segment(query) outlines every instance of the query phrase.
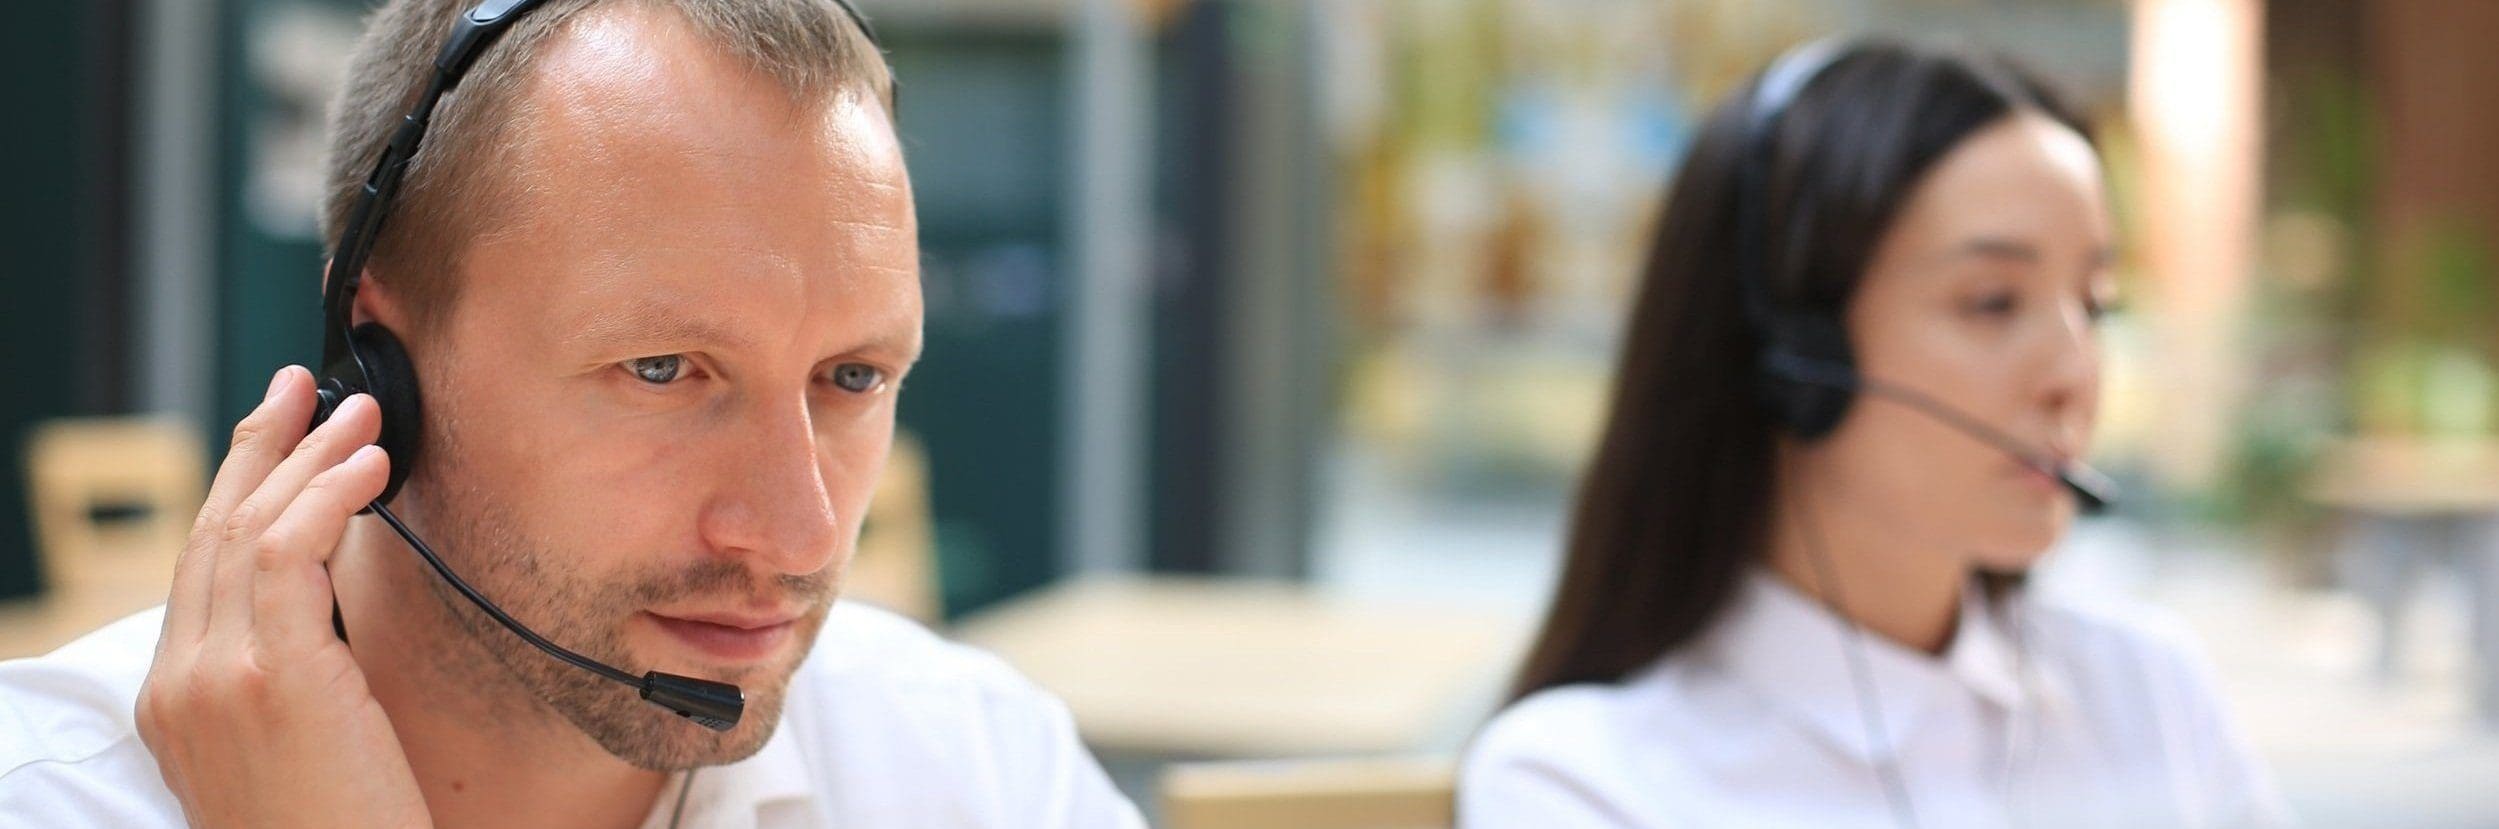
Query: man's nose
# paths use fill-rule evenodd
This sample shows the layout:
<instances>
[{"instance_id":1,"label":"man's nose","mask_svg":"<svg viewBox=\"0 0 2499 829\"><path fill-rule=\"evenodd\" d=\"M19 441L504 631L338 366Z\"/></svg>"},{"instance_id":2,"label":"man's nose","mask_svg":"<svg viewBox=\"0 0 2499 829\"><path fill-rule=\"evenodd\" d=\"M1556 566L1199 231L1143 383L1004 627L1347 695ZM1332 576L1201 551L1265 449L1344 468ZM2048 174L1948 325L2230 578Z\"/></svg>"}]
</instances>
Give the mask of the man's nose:
<instances>
[{"instance_id":1,"label":"man's nose","mask_svg":"<svg viewBox=\"0 0 2499 829\"><path fill-rule=\"evenodd\" d=\"M805 575L825 568L836 552L839 523L827 477L828 463L804 400L770 406L730 428L734 435L725 437L718 493L704 514L704 536L716 552L755 559L778 574Z\"/></svg>"}]
</instances>

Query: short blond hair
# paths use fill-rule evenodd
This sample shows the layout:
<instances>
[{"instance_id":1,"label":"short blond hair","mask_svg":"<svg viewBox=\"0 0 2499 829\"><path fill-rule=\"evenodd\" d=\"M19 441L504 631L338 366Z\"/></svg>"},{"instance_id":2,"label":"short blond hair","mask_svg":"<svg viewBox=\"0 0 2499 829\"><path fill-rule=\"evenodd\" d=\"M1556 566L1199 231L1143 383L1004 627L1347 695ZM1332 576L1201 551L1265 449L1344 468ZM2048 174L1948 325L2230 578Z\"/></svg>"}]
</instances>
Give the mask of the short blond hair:
<instances>
[{"instance_id":1,"label":"short blond hair","mask_svg":"<svg viewBox=\"0 0 2499 829\"><path fill-rule=\"evenodd\" d=\"M493 171L508 146L512 122L527 110L514 105L547 42L598 0L550 0L521 18L484 50L458 86L441 100L421 149L407 171L386 228L374 243L368 267L390 284L416 328L435 325L456 299L459 257L492 206L507 203L499 189L508 183ZM379 152L431 76L433 60L456 19L477 0L390 0L371 15L351 57L346 82L332 105L324 163L327 184L320 229L330 254ZM819 104L842 90L870 94L892 111L891 71L869 37L834 0L603 0L671 11L690 24L697 36L774 80L801 105Z\"/></svg>"}]
</instances>

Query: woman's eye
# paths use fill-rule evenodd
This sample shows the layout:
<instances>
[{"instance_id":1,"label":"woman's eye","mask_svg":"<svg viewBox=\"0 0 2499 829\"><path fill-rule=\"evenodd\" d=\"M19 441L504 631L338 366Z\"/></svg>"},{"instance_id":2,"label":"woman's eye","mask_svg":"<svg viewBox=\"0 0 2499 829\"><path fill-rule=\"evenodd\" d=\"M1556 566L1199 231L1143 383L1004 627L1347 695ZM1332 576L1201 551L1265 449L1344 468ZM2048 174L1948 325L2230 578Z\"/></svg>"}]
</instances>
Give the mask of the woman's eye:
<instances>
[{"instance_id":1,"label":"woman's eye","mask_svg":"<svg viewBox=\"0 0 2499 829\"><path fill-rule=\"evenodd\" d=\"M837 366L831 371L831 378L835 385L847 391L861 393L872 391L883 384L884 377L881 371L875 367L857 363L850 363Z\"/></svg>"},{"instance_id":2,"label":"woman's eye","mask_svg":"<svg viewBox=\"0 0 2499 829\"><path fill-rule=\"evenodd\" d=\"M2117 310L2118 302L2096 295L2086 297L2085 308L2088 318L2094 321L2101 321Z\"/></svg>"},{"instance_id":3,"label":"woman's eye","mask_svg":"<svg viewBox=\"0 0 2499 829\"><path fill-rule=\"evenodd\" d=\"M1966 303L1966 309L1973 314L1992 317L2010 316L2017 308L2018 302L2014 295L2008 292L1983 295L1972 299Z\"/></svg>"},{"instance_id":4,"label":"woman's eye","mask_svg":"<svg viewBox=\"0 0 2499 829\"><path fill-rule=\"evenodd\" d=\"M684 359L682 355L673 354L632 359L625 361L624 366L640 380L653 385L665 385L678 379L684 371Z\"/></svg>"}]
</instances>

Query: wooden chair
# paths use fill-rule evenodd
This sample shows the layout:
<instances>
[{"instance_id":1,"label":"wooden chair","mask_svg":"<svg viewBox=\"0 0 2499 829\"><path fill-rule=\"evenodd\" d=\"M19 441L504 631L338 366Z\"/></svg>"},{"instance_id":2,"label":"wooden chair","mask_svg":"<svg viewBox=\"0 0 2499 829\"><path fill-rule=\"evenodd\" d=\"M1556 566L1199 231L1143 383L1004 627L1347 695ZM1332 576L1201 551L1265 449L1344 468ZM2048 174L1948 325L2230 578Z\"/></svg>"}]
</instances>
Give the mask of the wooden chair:
<instances>
[{"instance_id":1,"label":"wooden chair","mask_svg":"<svg viewBox=\"0 0 2499 829\"><path fill-rule=\"evenodd\" d=\"M29 435L26 469L33 528L47 590L40 598L0 604L0 658L37 654L114 619L164 600L175 562L205 496L207 456L199 436L181 420L154 417L60 419L38 425Z\"/></svg>"},{"instance_id":2,"label":"wooden chair","mask_svg":"<svg viewBox=\"0 0 2499 829\"><path fill-rule=\"evenodd\" d=\"M1163 812L1168 829L1446 829L1454 824L1454 763L1444 758L1375 758L1344 760L1292 760L1175 764L1162 777Z\"/></svg>"},{"instance_id":3,"label":"wooden chair","mask_svg":"<svg viewBox=\"0 0 2499 829\"><path fill-rule=\"evenodd\" d=\"M36 426L29 439L27 457L33 524L48 584L60 586L99 582L141 582L163 587L205 496L206 454L196 433L180 420L152 417L59 419Z\"/></svg>"}]
</instances>

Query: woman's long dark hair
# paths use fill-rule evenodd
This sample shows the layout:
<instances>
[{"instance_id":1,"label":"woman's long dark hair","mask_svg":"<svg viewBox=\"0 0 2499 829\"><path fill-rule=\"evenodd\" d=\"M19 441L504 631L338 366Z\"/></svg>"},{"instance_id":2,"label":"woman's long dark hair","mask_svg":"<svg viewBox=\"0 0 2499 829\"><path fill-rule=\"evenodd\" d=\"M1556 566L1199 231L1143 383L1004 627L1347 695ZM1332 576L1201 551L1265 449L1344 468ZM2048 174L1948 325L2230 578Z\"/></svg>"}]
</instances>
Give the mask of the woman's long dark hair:
<instances>
[{"instance_id":1,"label":"woman's long dark hair","mask_svg":"<svg viewBox=\"0 0 2499 829\"><path fill-rule=\"evenodd\" d=\"M1514 698L1565 684L1616 681L1694 640L1723 611L1748 567L1763 556L1772 509L1774 426L1759 394L1760 338L1742 311L1736 247L1739 172L1747 153L1750 84L1713 111L1670 188L1623 345L1608 423L1577 497L1562 578L1542 631L1514 688ZM1791 103L1771 137L1769 248L1759 256L1771 301L1782 308L1845 309L1878 243L1924 173L1967 136L2015 112L2040 112L2088 136L2084 122L2031 74L2005 60L1883 42L1851 44Z\"/></svg>"}]
</instances>

